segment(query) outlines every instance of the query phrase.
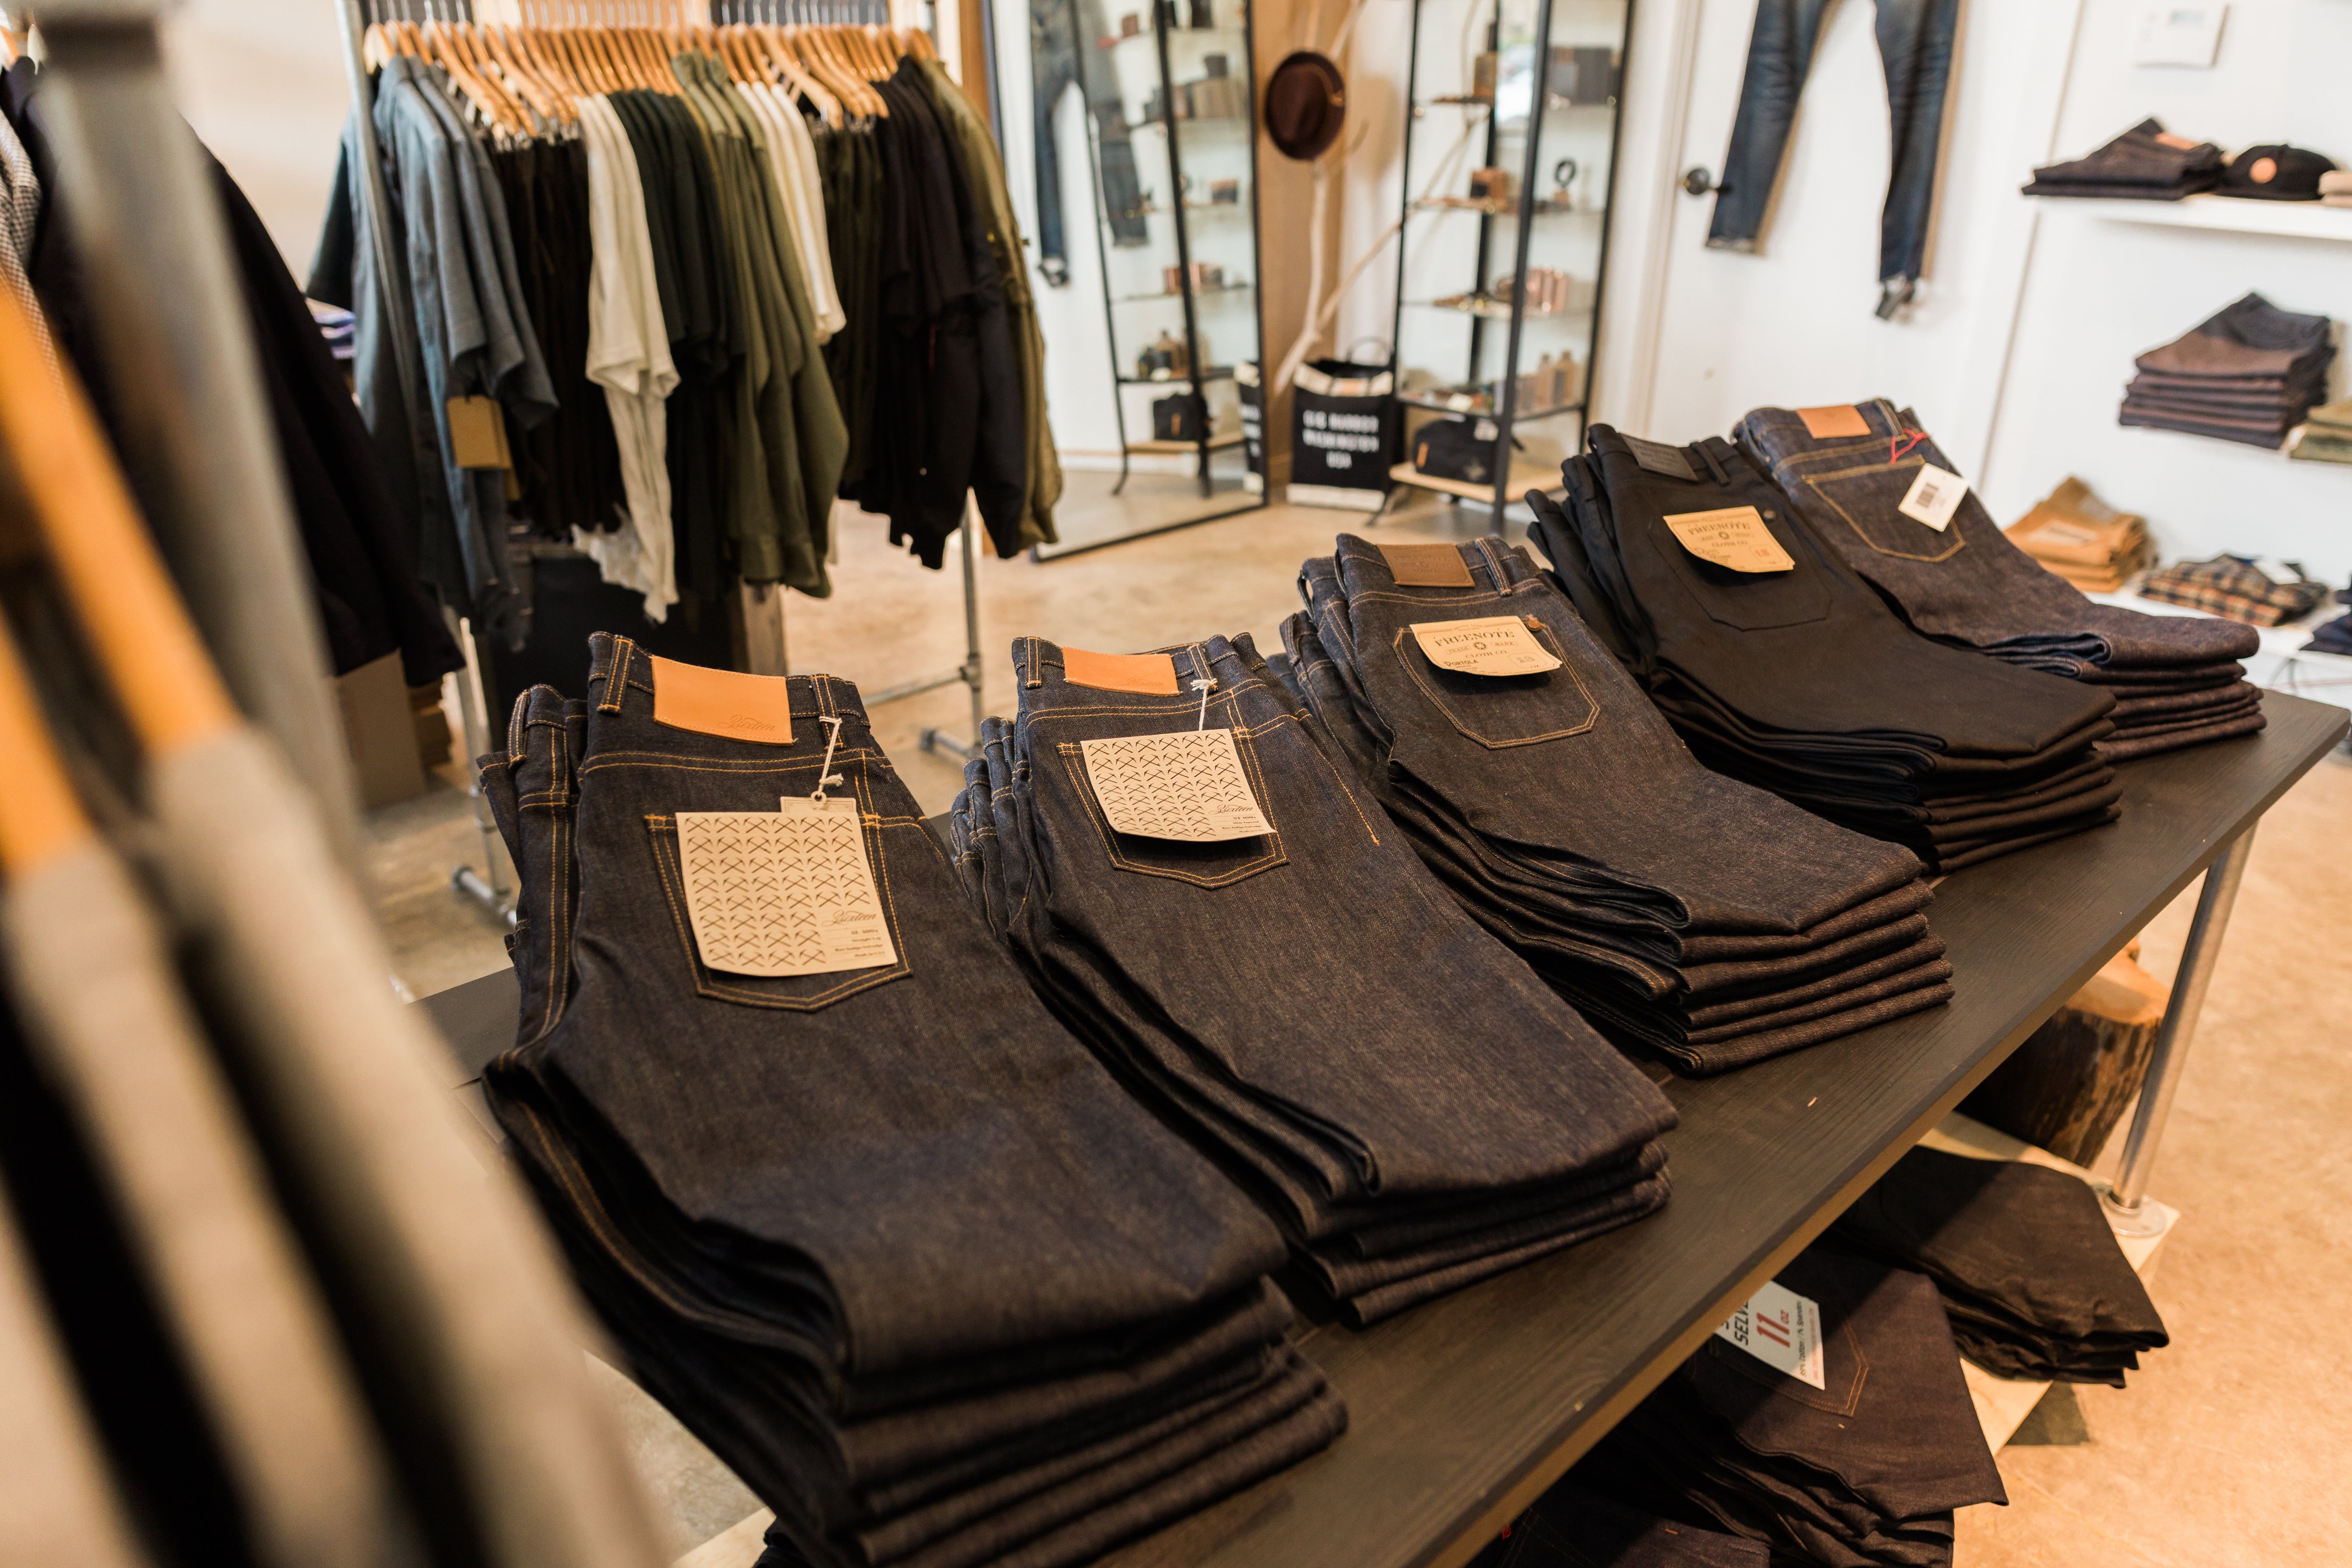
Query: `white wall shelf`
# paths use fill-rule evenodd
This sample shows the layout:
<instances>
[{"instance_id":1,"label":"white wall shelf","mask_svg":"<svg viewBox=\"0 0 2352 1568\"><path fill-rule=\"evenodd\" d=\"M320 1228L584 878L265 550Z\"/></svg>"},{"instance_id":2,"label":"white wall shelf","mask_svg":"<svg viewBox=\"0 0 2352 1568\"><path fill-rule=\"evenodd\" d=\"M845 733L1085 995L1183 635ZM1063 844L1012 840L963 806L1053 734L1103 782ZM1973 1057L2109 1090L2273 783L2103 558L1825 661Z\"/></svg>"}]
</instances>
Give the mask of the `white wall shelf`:
<instances>
[{"instance_id":1,"label":"white wall shelf","mask_svg":"<svg viewBox=\"0 0 2352 1568\"><path fill-rule=\"evenodd\" d=\"M2352 243L2352 208L2328 207L2317 202L2283 202L2198 194L2175 202L2087 197L2040 197L2035 200L2049 207L2085 214L2110 222L2251 234L2259 236Z\"/></svg>"}]
</instances>

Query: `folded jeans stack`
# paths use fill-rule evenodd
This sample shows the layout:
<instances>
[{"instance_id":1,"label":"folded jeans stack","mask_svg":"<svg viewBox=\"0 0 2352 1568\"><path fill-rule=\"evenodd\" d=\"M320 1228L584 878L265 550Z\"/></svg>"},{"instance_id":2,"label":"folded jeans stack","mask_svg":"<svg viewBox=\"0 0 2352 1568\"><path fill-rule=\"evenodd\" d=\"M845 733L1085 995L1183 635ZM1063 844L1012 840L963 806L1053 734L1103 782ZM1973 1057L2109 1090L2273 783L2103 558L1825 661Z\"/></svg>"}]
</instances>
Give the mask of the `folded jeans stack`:
<instances>
[{"instance_id":1,"label":"folded jeans stack","mask_svg":"<svg viewBox=\"0 0 2352 1568\"><path fill-rule=\"evenodd\" d=\"M2244 679L2241 659L2257 649L2260 640L2245 627L2187 617L2160 616L2091 602L2076 587L2042 570L2000 533L1973 491L1950 479L1959 495L1938 530L1902 510L1914 488L1929 481L1927 465L1950 474L1950 462L1907 411L1879 398L1850 408L1751 411L1736 432L1739 446L1769 468L1815 533L1924 636L2002 660L2113 690L2115 732L2095 748L2100 760L2112 763L2251 732L2263 727L2260 691ZM1818 437L1811 431L1825 414L1859 419L1858 435Z\"/></svg>"},{"instance_id":2,"label":"folded jeans stack","mask_svg":"<svg viewBox=\"0 0 2352 1568\"><path fill-rule=\"evenodd\" d=\"M1283 1340L1291 1310L1265 1276L1284 1258L1280 1237L1229 1180L1142 1108L1048 1015L970 911L912 800L873 741L853 688L830 677L755 678L669 664L599 633L585 703L535 687L517 701L506 753L484 759L483 784L521 876L513 949L523 1002L520 1043L485 1073L484 1088L588 1294L636 1377L775 1510L772 1557L828 1568L965 1568L1014 1554L1025 1564L1075 1564L1324 1447L1345 1425L1339 1399ZM832 921L784 913L806 899L842 913ZM826 778L835 807L810 801Z\"/></svg>"},{"instance_id":3,"label":"folded jeans stack","mask_svg":"<svg viewBox=\"0 0 2352 1568\"><path fill-rule=\"evenodd\" d=\"M2322 624L2314 629L2312 640L2298 651L2318 651L2352 657L2352 614L2347 614ZM2332 596L2337 604L2352 605L2352 590L2336 590Z\"/></svg>"},{"instance_id":4,"label":"folded jeans stack","mask_svg":"<svg viewBox=\"0 0 2352 1568\"><path fill-rule=\"evenodd\" d=\"M1970 1397L1937 1288L1931 1279L1818 1244L1801 1254L1776 1277L1778 1311L1751 1302L1748 1325L1759 1315L1785 1323L1799 1376L1761 1357L1777 1347L1758 1335L1754 1352L1717 1331L1569 1473L1577 1485L1643 1509L1731 1531L1767 1543L1775 1557L1837 1568L1949 1568L1956 1508L2008 1500Z\"/></svg>"},{"instance_id":5,"label":"folded jeans stack","mask_svg":"<svg viewBox=\"0 0 2352 1568\"><path fill-rule=\"evenodd\" d=\"M2327 316L2284 311L2252 291L2179 339L2138 356L2118 419L2121 425L2179 431L2274 449L2325 396L2327 370L2336 353Z\"/></svg>"},{"instance_id":6,"label":"folded jeans stack","mask_svg":"<svg viewBox=\"0 0 2352 1568\"><path fill-rule=\"evenodd\" d=\"M2085 592L2119 592L2130 576L2152 564L2154 547L2142 517L2116 510L2099 500L2082 479L2069 477L2023 518L2004 531L2005 537L2046 570Z\"/></svg>"},{"instance_id":7,"label":"folded jeans stack","mask_svg":"<svg viewBox=\"0 0 2352 1568\"><path fill-rule=\"evenodd\" d=\"M2319 177L2320 200L2323 205L2333 207L2352 208L2352 170L2339 170L2322 173Z\"/></svg>"},{"instance_id":8,"label":"folded jeans stack","mask_svg":"<svg viewBox=\"0 0 2352 1568\"><path fill-rule=\"evenodd\" d=\"M2178 563L2151 574L2138 589L2143 597L2197 609L2250 627L2279 626L2302 617L2324 601L2329 592L2326 584L2305 574L2299 564L2224 553L2205 561Z\"/></svg>"},{"instance_id":9,"label":"folded jeans stack","mask_svg":"<svg viewBox=\"0 0 2352 1568\"><path fill-rule=\"evenodd\" d=\"M2137 1353L2169 1342L2160 1317L2118 1245L2095 1191L2079 1176L2034 1163L1977 1159L1927 1148L1914 1148L1836 1221L1828 1234L1834 1244L1886 1264L1927 1274L1937 1286L1961 1355L1990 1373L2009 1379L2125 1385L2125 1372L2138 1369Z\"/></svg>"},{"instance_id":10,"label":"folded jeans stack","mask_svg":"<svg viewBox=\"0 0 2352 1568\"><path fill-rule=\"evenodd\" d=\"M2288 449L2290 458L2352 464L2352 398L2345 398L2310 409L2303 424L2290 433Z\"/></svg>"},{"instance_id":11,"label":"folded jeans stack","mask_svg":"<svg viewBox=\"0 0 2352 1568\"><path fill-rule=\"evenodd\" d=\"M1665 1097L1445 896L1243 636L1150 655L1102 656L1020 637L1013 653L1022 689L1016 721L990 720L950 821L965 891L1050 1003L1133 1090L1218 1153L1286 1232L1303 1271L1356 1323L1366 1322L1642 1217L1667 1199L1661 1136L1676 1120Z\"/></svg>"},{"instance_id":12,"label":"folded jeans stack","mask_svg":"<svg viewBox=\"0 0 2352 1568\"><path fill-rule=\"evenodd\" d=\"M1840 825L1910 847L1934 869L1948 871L2114 820L2120 787L2092 749L2112 732L2112 695L1941 644L1916 633L1815 531L1750 457L1719 438L1680 448L1634 440L1596 425L1588 453L1563 465L1569 508L1538 502L1534 534L1586 622L1613 648L1705 765L1769 790ZM2024 571L2065 592L2064 585L2024 562Z\"/></svg>"},{"instance_id":13,"label":"folded jeans stack","mask_svg":"<svg viewBox=\"0 0 2352 1568\"><path fill-rule=\"evenodd\" d=\"M1771 1552L1759 1542L1658 1519L1564 1479L1547 1490L1473 1560L1468 1568L1769 1568Z\"/></svg>"},{"instance_id":14,"label":"folded jeans stack","mask_svg":"<svg viewBox=\"0 0 2352 1568\"><path fill-rule=\"evenodd\" d=\"M1530 559L1499 540L1383 548L1341 534L1334 557L1306 562L1301 583L1309 608L1282 628L1298 692L1430 867L1474 918L1518 952L1588 1018L1621 1042L1661 1054L1687 1073L1713 1073L1856 1031L1948 1000L1950 968L1925 915L1931 898L1913 854L1840 828L1766 793L1703 768ZM1558 668L1500 676L1448 667L1448 626L1496 626Z\"/></svg>"},{"instance_id":15,"label":"folded jeans stack","mask_svg":"<svg viewBox=\"0 0 2352 1568\"><path fill-rule=\"evenodd\" d=\"M2034 195L2173 200L2215 188L2221 183L2226 163L2219 148L2209 142L2193 142L2168 132L2152 117L2127 131L2084 158L2038 168L2023 194Z\"/></svg>"}]
</instances>

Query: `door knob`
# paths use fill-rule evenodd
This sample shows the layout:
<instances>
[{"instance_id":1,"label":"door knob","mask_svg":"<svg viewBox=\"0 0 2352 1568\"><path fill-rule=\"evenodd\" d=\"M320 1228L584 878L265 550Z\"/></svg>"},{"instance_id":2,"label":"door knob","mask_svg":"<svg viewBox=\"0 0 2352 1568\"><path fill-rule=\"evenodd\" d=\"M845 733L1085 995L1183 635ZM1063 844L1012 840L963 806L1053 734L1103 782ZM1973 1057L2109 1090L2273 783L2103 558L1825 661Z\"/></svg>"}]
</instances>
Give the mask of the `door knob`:
<instances>
[{"instance_id":1,"label":"door knob","mask_svg":"<svg viewBox=\"0 0 2352 1568\"><path fill-rule=\"evenodd\" d=\"M1688 194L1694 195L1704 195L1712 191L1721 192L1722 187L1717 185L1710 171L1702 166L1695 166L1687 171L1680 182L1683 189Z\"/></svg>"}]
</instances>

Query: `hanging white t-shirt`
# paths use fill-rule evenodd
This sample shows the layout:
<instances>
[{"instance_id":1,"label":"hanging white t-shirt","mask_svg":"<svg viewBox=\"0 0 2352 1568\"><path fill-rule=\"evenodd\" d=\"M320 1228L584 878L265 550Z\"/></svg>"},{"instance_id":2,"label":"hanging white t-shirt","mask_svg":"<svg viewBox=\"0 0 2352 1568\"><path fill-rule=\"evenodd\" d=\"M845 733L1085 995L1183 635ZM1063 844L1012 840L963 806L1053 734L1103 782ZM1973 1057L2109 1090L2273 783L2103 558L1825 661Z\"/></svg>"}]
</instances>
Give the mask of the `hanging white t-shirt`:
<instances>
[{"instance_id":1,"label":"hanging white t-shirt","mask_svg":"<svg viewBox=\"0 0 2352 1568\"><path fill-rule=\"evenodd\" d=\"M772 84L736 84L767 133L772 174L784 199L783 211L803 265L820 344L847 324L832 266L821 175L805 121L785 91Z\"/></svg>"},{"instance_id":2,"label":"hanging white t-shirt","mask_svg":"<svg viewBox=\"0 0 2352 1568\"><path fill-rule=\"evenodd\" d=\"M614 531L574 531L574 544L596 561L605 582L643 594L646 618L659 624L677 599L667 450L666 400L678 381L660 305L640 173L625 127L604 96L579 100L588 163L592 251L587 376L604 389L615 433L628 514L626 525Z\"/></svg>"}]
</instances>

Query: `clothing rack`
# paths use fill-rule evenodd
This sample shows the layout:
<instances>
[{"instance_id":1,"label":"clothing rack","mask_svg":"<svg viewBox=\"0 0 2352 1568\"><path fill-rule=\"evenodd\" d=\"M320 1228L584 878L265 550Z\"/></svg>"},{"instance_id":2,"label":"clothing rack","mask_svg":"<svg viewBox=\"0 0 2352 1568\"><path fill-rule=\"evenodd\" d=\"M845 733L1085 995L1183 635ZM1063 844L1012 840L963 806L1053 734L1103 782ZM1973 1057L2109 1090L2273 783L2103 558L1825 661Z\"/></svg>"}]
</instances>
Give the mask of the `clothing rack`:
<instances>
[{"instance_id":1,"label":"clothing rack","mask_svg":"<svg viewBox=\"0 0 2352 1568\"><path fill-rule=\"evenodd\" d=\"M530 5L522 0L336 0L360 149L368 167L360 190L368 239L383 276L396 276L397 248L373 125L373 86L364 50L368 26L387 21L524 23ZM613 7L613 20L639 24L656 20L699 26L752 21L838 25L907 25L895 12L914 10L908 0L677 0L671 5L620 5ZM870 709L960 683L968 689L971 710L970 740L959 740L940 727L925 727L919 741L925 752L945 752L967 762L978 755L978 737L985 711L977 595L977 508L968 500L961 542L967 658L951 672L892 687L866 699ZM516 894L488 802L476 781L468 784L484 869L462 863L451 869L451 885L513 925ZM480 649L468 619L444 609L466 662L458 681L460 725L468 758L488 753L494 746ZM413 398L420 373L399 333L394 334L398 374Z\"/></svg>"}]
</instances>

